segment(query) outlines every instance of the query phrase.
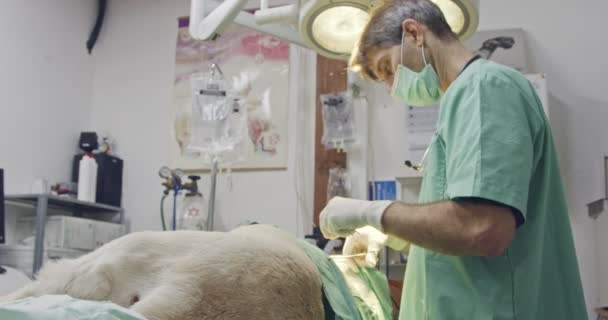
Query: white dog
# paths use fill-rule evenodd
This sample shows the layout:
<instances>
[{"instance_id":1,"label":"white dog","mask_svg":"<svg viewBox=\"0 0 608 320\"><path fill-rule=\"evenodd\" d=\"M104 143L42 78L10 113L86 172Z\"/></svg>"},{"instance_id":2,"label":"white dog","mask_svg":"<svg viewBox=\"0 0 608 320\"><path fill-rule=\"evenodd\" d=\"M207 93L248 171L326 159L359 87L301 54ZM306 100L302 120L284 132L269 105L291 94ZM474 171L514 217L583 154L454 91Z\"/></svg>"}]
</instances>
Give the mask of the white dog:
<instances>
[{"instance_id":1,"label":"white dog","mask_svg":"<svg viewBox=\"0 0 608 320\"><path fill-rule=\"evenodd\" d=\"M315 320L324 318L321 281L316 267L299 247L291 235L271 226L253 225L236 229L230 232L202 232L190 231L133 233L116 240L91 253L74 260L62 260L56 263L48 263L41 271L36 281L5 297L0 297L0 301L10 301L23 298L48 294L65 294L81 299L112 302L132 309L150 320L265 319Z\"/></svg>"}]
</instances>

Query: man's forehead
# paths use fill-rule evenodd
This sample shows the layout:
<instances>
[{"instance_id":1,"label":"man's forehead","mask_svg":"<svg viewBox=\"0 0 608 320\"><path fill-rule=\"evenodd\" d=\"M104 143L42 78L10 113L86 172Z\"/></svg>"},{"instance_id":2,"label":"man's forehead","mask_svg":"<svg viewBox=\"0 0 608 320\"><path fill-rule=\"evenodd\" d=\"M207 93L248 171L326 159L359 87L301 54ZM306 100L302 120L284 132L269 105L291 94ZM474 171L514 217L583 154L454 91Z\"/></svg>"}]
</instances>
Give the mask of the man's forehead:
<instances>
[{"instance_id":1,"label":"man's forehead","mask_svg":"<svg viewBox=\"0 0 608 320\"><path fill-rule=\"evenodd\" d=\"M381 77L382 70L379 69L380 63L385 58L390 56L390 48L385 48L379 49L375 48L371 49L367 52L367 61L368 61L367 65L368 69L371 74L369 75L373 78L377 79Z\"/></svg>"},{"instance_id":2,"label":"man's forehead","mask_svg":"<svg viewBox=\"0 0 608 320\"><path fill-rule=\"evenodd\" d=\"M379 53L378 55L378 49L369 49L363 54L364 58L365 56L363 66L365 71L371 79L376 79L377 77L378 70L377 69Z\"/></svg>"}]
</instances>

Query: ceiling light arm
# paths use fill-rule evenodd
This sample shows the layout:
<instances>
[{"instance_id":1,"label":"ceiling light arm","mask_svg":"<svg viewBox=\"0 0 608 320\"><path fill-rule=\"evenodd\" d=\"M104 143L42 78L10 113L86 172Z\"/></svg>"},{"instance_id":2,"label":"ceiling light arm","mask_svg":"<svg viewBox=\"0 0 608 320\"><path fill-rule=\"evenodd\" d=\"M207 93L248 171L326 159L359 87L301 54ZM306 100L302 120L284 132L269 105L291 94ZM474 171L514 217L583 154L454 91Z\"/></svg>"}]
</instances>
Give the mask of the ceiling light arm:
<instances>
[{"instance_id":1,"label":"ceiling light arm","mask_svg":"<svg viewBox=\"0 0 608 320\"><path fill-rule=\"evenodd\" d=\"M225 0L207 15L205 15L207 0L191 0L191 13L189 31L193 38L200 40L213 40L226 29L243 8L247 2L247 0Z\"/></svg>"},{"instance_id":2,"label":"ceiling light arm","mask_svg":"<svg viewBox=\"0 0 608 320\"><path fill-rule=\"evenodd\" d=\"M275 23L288 23L294 26L298 26L298 19L300 6L299 5L299 0L296 4L292 4L270 8L269 9L267 0L261 0L260 9L256 11L254 15L256 23L260 24Z\"/></svg>"},{"instance_id":3,"label":"ceiling light arm","mask_svg":"<svg viewBox=\"0 0 608 320\"><path fill-rule=\"evenodd\" d=\"M253 14L243 11L243 7L247 4L247 0L225 0L219 4L216 8L207 13L208 9L212 5L210 0L191 0L191 5L189 31L192 38L199 40L212 40L224 32L231 23L235 23L249 28L304 47L307 47L300 34L295 30L285 25L264 25L257 23ZM262 12L260 19L269 23L273 20L278 21L277 17L277 13L288 21L294 20L288 16L294 11L296 16L299 9L298 5L292 5L273 8L268 8L268 3L262 0L262 5L266 7L267 12ZM275 9L281 9L277 12Z\"/></svg>"},{"instance_id":4,"label":"ceiling light arm","mask_svg":"<svg viewBox=\"0 0 608 320\"><path fill-rule=\"evenodd\" d=\"M267 34L277 38L300 46L304 48L309 48L304 41L301 35L295 30L285 25L279 25L275 24L269 25L263 25L257 24L255 20L254 15L246 12L242 12L235 18L234 22L242 26L244 26L259 32Z\"/></svg>"}]
</instances>

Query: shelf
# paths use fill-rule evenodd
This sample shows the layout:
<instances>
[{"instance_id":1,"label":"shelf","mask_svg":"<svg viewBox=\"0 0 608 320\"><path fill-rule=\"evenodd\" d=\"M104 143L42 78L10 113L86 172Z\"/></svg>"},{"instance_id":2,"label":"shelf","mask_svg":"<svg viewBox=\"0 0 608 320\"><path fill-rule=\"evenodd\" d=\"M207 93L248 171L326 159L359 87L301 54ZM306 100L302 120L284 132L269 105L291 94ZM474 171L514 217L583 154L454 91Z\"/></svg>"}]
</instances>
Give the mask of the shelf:
<instances>
[{"instance_id":1,"label":"shelf","mask_svg":"<svg viewBox=\"0 0 608 320\"><path fill-rule=\"evenodd\" d=\"M415 170L411 168L404 165L403 166L403 167L398 170L394 171L393 173L397 180L402 179L400 180L417 179L422 179L423 175L423 172Z\"/></svg>"},{"instance_id":2,"label":"shelf","mask_svg":"<svg viewBox=\"0 0 608 320\"><path fill-rule=\"evenodd\" d=\"M407 176L403 175L398 176L394 179L396 180L403 183L419 183L422 179L423 177L421 173L416 173Z\"/></svg>"},{"instance_id":3,"label":"shelf","mask_svg":"<svg viewBox=\"0 0 608 320\"><path fill-rule=\"evenodd\" d=\"M118 216L120 225L124 223L124 212L122 208L96 203L81 201L69 198L45 194L23 194L21 195L11 195L5 196L5 203L11 203L19 205L33 206L36 212L36 219L34 251L32 274L36 274L43 264L44 258L44 246L45 227L49 208L53 208L70 212L76 217L84 217L103 220L110 221L114 220Z\"/></svg>"},{"instance_id":4,"label":"shelf","mask_svg":"<svg viewBox=\"0 0 608 320\"><path fill-rule=\"evenodd\" d=\"M57 209L62 209L78 213L109 213L120 214L124 212L122 208L96 203L81 201L69 198L50 195L36 194L24 194L22 195L9 195L5 196L5 201L11 203L26 204L24 205L36 206L40 198L44 197L48 197L48 206Z\"/></svg>"}]
</instances>

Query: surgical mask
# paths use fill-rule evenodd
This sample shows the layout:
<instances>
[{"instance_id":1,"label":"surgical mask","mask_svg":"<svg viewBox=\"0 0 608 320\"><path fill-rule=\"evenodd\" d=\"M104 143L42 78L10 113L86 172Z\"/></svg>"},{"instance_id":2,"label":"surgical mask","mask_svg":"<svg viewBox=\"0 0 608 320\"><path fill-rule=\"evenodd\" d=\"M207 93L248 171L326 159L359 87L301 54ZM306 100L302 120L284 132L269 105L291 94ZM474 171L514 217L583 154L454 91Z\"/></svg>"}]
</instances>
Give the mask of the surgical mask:
<instances>
[{"instance_id":1,"label":"surgical mask","mask_svg":"<svg viewBox=\"0 0 608 320\"><path fill-rule=\"evenodd\" d=\"M425 66L421 72L416 72L404 66L402 62L405 31L403 33L401 47L400 63L397 68L391 90L391 96L400 101L413 106L430 106L435 104L440 98L443 93L441 87L439 79L433 67L427 62L424 48L422 48L422 55Z\"/></svg>"}]
</instances>

